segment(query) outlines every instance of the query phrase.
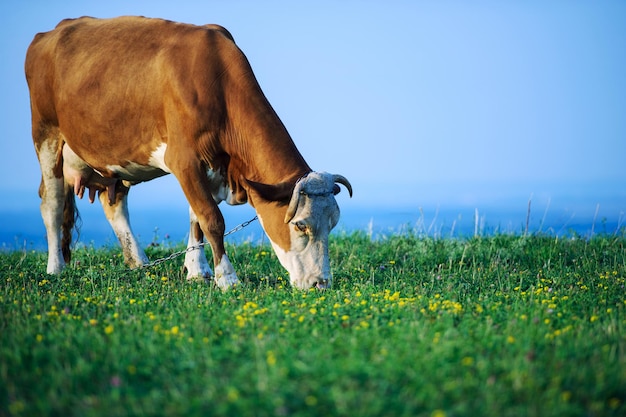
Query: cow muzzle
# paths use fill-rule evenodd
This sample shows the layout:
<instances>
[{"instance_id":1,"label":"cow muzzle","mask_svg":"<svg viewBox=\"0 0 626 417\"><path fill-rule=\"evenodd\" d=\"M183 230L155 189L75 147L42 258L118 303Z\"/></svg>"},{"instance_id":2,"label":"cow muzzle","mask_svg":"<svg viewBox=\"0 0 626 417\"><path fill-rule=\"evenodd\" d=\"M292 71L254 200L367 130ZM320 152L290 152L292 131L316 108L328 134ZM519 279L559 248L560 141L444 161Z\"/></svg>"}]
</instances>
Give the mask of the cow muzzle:
<instances>
[{"instance_id":1,"label":"cow muzzle","mask_svg":"<svg viewBox=\"0 0 626 417\"><path fill-rule=\"evenodd\" d=\"M308 290L314 288L321 290L325 290L330 288L332 281L330 277L310 276L302 278L292 277L291 281L291 285L296 288L302 290Z\"/></svg>"}]
</instances>

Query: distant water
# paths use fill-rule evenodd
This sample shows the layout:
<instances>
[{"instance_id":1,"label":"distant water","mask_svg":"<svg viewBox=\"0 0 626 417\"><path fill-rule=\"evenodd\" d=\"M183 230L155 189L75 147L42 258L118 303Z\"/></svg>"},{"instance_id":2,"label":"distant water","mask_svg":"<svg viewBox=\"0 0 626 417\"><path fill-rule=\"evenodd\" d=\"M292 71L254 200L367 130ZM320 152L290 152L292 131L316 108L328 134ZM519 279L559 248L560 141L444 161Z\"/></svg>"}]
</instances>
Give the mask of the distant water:
<instances>
[{"instance_id":1,"label":"distant water","mask_svg":"<svg viewBox=\"0 0 626 417\"><path fill-rule=\"evenodd\" d=\"M394 208L361 208L351 207L343 208L340 222L333 233L349 233L360 230L376 239L387 235L409 232L432 237L470 237L476 234L487 235L496 233L521 234L528 232L563 236L576 235L586 237L602 233L607 234L622 233L626 223L626 214L616 209L608 209L592 204L578 209L541 207L531 210L529 217L527 207L505 208L436 207L422 208L416 207ZM185 207L176 208L131 210L131 224L142 245L153 243L176 245L187 240L188 232L188 213ZM0 215L3 220L0 229L0 248L5 250L26 249L44 250L46 246L45 229L37 206L26 210L1 210ZM99 206L82 204L79 208L81 212L82 224L78 240L79 244L96 246L117 245L117 241ZM250 206L221 207L224 214L227 231L254 216L254 211ZM230 242L268 242L258 222L226 238Z\"/></svg>"}]
</instances>

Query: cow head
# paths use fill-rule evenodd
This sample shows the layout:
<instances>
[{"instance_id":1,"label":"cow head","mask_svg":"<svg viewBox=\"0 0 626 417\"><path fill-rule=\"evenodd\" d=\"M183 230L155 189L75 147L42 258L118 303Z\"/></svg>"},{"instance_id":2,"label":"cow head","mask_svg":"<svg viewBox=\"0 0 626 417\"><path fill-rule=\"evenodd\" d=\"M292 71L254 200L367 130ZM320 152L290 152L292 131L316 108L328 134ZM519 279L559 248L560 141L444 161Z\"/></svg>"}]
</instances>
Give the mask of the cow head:
<instances>
[{"instance_id":1,"label":"cow head","mask_svg":"<svg viewBox=\"0 0 626 417\"><path fill-rule=\"evenodd\" d=\"M285 210L273 205L273 210L267 210L255 205L263 226L281 263L289 273L292 286L301 289L307 289L312 287L329 288L331 281L331 276L328 246L329 233L336 225L339 219L340 212L334 196L341 190L337 184L344 185L352 197L352 186L345 177L322 172L311 172L297 181ZM265 200L271 199L265 189Z\"/></svg>"}]
</instances>

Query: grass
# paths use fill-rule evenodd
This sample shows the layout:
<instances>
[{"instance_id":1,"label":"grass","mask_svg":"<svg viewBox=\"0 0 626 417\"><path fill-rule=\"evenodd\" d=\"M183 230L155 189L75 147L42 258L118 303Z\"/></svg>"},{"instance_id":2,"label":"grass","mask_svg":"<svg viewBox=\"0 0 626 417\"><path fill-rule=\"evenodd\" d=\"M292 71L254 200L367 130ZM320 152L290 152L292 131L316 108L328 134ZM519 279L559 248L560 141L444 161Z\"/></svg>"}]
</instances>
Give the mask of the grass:
<instances>
[{"instance_id":1,"label":"grass","mask_svg":"<svg viewBox=\"0 0 626 417\"><path fill-rule=\"evenodd\" d=\"M0 415L115 416L119 415L392 416L626 416L626 239L622 236L597 236L590 239L500 235L462 239L431 239L408 234L372 241L363 233L332 237L330 250L335 278L332 290L301 292L292 289L270 248L245 244L227 247L244 284L224 294L212 286L184 282L180 258L146 271L127 271L117 248L81 248L74 253L73 266L58 277L45 275L45 253L16 251L0 253ZM148 252L152 260L169 253L172 249L153 247Z\"/></svg>"}]
</instances>

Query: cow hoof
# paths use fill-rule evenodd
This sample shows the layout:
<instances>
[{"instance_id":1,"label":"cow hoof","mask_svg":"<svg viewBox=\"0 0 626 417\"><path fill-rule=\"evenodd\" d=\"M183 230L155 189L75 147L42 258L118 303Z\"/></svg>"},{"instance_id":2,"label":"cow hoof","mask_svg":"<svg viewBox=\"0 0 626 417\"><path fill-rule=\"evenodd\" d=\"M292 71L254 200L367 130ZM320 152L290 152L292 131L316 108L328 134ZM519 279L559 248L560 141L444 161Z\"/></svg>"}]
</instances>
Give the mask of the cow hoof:
<instances>
[{"instance_id":1,"label":"cow hoof","mask_svg":"<svg viewBox=\"0 0 626 417\"><path fill-rule=\"evenodd\" d=\"M223 290L227 290L233 287L239 283L239 280L236 274L232 274L220 275L216 275L215 280L216 285L221 289Z\"/></svg>"},{"instance_id":2,"label":"cow hoof","mask_svg":"<svg viewBox=\"0 0 626 417\"><path fill-rule=\"evenodd\" d=\"M218 287L224 290L228 289L239 283L239 280L232 265L227 257L224 253L219 263L215 268L215 281Z\"/></svg>"},{"instance_id":3,"label":"cow hoof","mask_svg":"<svg viewBox=\"0 0 626 417\"><path fill-rule=\"evenodd\" d=\"M60 251L56 256L49 254L46 272L50 275L60 275L65 266L65 263L62 256Z\"/></svg>"},{"instance_id":4,"label":"cow hoof","mask_svg":"<svg viewBox=\"0 0 626 417\"><path fill-rule=\"evenodd\" d=\"M46 270L46 273L49 275L60 275L63 269L63 267L61 266L54 265L52 266L48 266Z\"/></svg>"},{"instance_id":5,"label":"cow hoof","mask_svg":"<svg viewBox=\"0 0 626 417\"><path fill-rule=\"evenodd\" d=\"M212 274L208 273L200 274L194 274L188 273L186 279L189 282L205 283L209 283L212 279Z\"/></svg>"},{"instance_id":6,"label":"cow hoof","mask_svg":"<svg viewBox=\"0 0 626 417\"><path fill-rule=\"evenodd\" d=\"M187 272L186 280L190 282L210 282L213 276L213 272L206 261L200 262L190 259L186 258L183 267L183 271Z\"/></svg>"}]
</instances>

